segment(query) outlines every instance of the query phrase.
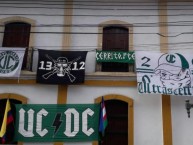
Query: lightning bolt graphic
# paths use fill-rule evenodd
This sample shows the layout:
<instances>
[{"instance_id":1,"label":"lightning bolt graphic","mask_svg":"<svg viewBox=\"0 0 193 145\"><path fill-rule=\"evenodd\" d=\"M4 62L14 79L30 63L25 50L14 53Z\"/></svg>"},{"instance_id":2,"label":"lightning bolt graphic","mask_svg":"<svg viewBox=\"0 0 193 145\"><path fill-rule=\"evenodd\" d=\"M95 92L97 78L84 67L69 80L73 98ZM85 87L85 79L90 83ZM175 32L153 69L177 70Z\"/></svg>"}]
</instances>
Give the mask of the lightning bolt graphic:
<instances>
[{"instance_id":1,"label":"lightning bolt graphic","mask_svg":"<svg viewBox=\"0 0 193 145\"><path fill-rule=\"evenodd\" d=\"M56 133L60 127L62 122L61 118L62 114L61 113L57 113L57 114L52 125L54 128L55 126L54 135L54 137Z\"/></svg>"}]
</instances>

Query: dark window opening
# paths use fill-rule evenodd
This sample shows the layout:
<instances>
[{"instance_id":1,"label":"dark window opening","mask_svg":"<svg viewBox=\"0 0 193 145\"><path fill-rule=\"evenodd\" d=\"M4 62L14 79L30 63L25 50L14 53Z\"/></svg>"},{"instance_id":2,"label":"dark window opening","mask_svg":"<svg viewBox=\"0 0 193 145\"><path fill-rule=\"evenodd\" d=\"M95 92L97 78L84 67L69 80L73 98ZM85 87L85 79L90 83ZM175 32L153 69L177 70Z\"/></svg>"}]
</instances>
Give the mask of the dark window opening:
<instances>
[{"instance_id":1,"label":"dark window opening","mask_svg":"<svg viewBox=\"0 0 193 145\"><path fill-rule=\"evenodd\" d=\"M129 32L127 28L114 26L109 26L104 28L103 29L103 45L102 50L107 51L128 51L129 45L129 41L128 43L129 37ZM109 63L106 62L102 63L102 71L105 72L128 72L129 68L128 64L126 63L108 62Z\"/></svg>"},{"instance_id":2,"label":"dark window opening","mask_svg":"<svg viewBox=\"0 0 193 145\"><path fill-rule=\"evenodd\" d=\"M106 129L105 135L99 143L99 145L128 145L128 104L125 102L117 100L106 100L105 103L107 115L108 123L108 125Z\"/></svg>"},{"instance_id":3,"label":"dark window opening","mask_svg":"<svg viewBox=\"0 0 193 145\"><path fill-rule=\"evenodd\" d=\"M13 116L14 119L14 123L10 124L7 126L6 135L6 142L4 143L9 144L16 144L18 143L13 141L14 135L14 127L16 115L16 111L15 104L22 104L22 102L14 99L9 99L10 101L11 108L11 112ZM2 126L3 118L4 118L4 114L6 106L7 99L1 99L0 102L0 127ZM1 139L0 137L0 143L1 141L2 137Z\"/></svg>"},{"instance_id":4,"label":"dark window opening","mask_svg":"<svg viewBox=\"0 0 193 145\"><path fill-rule=\"evenodd\" d=\"M26 49L23 62L22 69L26 69L27 65L27 54L29 45L29 41L30 35L31 25L26 23L20 22L12 22L14 23L9 23L5 25L4 35L3 42L2 46L5 47L22 47L26 48Z\"/></svg>"}]
</instances>

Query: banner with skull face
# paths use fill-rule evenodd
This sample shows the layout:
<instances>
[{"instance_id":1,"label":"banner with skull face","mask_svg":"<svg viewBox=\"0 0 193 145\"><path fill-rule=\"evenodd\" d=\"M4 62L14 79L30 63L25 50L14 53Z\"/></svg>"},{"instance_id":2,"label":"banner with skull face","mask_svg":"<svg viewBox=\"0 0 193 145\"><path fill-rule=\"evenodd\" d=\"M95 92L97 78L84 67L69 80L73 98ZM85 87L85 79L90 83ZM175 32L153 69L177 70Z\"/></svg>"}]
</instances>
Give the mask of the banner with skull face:
<instances>
[{"instance_id":1,"label":"banner with skull face","mask_svg":"<svg viewBox=\"0 0 193 145\"><path fill-rule=\"evenodd\" d=\"M86 59L87 51L61 51L49 50L45 50L39 49L38 52L39 52L39 56L37 74L37 83L50 84L71 84L82 83L84 82L85 72L85 61Z\"/></svg>"},{"instance_id":2,"label":"banner with skull face","mask_svg":"<svg viewBox=\"0 0 193 145\"><path fill-rule=\"evenodd\" d=\"M168 53L152 52L142 51L139 51L135 52L136 63L136 67L138 86L138 92L141 93L146 93L150 94L152 93L170 95L188 96L192 96L193 94L193 57L191 54L179 53Z\"/></svg>"}]
</instances>

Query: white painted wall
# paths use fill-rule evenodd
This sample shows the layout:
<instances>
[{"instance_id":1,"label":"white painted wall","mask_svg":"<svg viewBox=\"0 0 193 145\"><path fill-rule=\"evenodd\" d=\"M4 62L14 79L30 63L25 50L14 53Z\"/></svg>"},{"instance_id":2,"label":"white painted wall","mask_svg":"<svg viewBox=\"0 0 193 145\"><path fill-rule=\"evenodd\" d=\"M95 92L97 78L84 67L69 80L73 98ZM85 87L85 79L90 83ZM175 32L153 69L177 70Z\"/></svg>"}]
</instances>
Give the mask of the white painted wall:
<instances>
[{"instance_id":1,"label":"white painted wall","mask_svg":"<svg viewBox=\"0 0 193 145\"><path fill-rule=\"evenodd\" d=\"M190 103L193 103L193 98L191 97L177 96L173 96L171 97L172 111L172 125L173 139L173 143L174 145L191 144L193 141L192 135L193 133L193 124L192 126L193 120L193 111L191 108L190 118L188 118L187 111L185 107L185 101L186 99L190 100Z\"/></svg>"},{"instance_id":2,"label":"white painted wall","mask_svg":"<svg viewBox=\"0 0 193 145\"><path fill-rule=\"evenodd\" d=\"M56 85L22 85L0 85L0 94L3 93L12 93L21 95L28 98L27 103L30 104L57 104L57 89L58 89ZM51 145L54 143L24 143L24 145Z\"/></svg>"},{"instance_id":3,"label":"white painted wall","mask_svg":"<svg viewBox=\"0 0 193 145\"><path fill-rule=\"evenodd\" d=\"M55 9L53 8L57 6L53 6L55 5L44 6L32 4L21 5L17 4L1 4L2 8L1 6L0 13L1 13L0 18L1 19L14 16L19 16L29 18L35 20L36 24L35 22L36 25L53 24L63 24L64 22L64 16L45 16L46 15L64 15L64 9ZM43 48L48 49L51 47L51 49L55 49L58 48L54 46L61 46L62 42L62 34L58 35L54 34L44 34L36 33L35 36L35 42L34 46L38 46L39 49L41 45ZM35 30L35 32L62 32L64 28L60 27L36 27ZM4 7L2 6L6 6L25 7L37 7L35 8L20 8ZM50 9L37 8L40 7L50 7ZM43 14L44 16L36 16L39 14ZM63 4L62 2L60 7L63 8ZM37 14L35 15L27 15L29 14ZM2 42L2 35L0 39ZM7 15L2 15L2 14L6 14ZM16 15L19 14L21 15ZM48 47L43 47L46 46Z\"/></svg>"},{"instance_id":4,"label":"white painted wall","mask_svg":"<svg viewBox=\"0 0 193 145\"><path fill-rule=\"evenodd\" d=\"M163 133L161 107L161 95L138 95L136 88L118 87L99 87L77 86L70 86L68 90L68 96L67 103L94 103L94 99L100 96L110 94L117 94L124 95L130 97L134 100L134 145L141 145L145 144L152 145L163 145ZM87 32L98 33L98 25L107 21L114 20L124 21L125 22L134 25L133 30L133 41L134 45L133 48L138 51L143 50L159 50L159 35L155 34L136 34L139 33L159 33L159 27L134 27L140 23L157 23L159 18L155 16L143 17L132 16L126 17L92 17L73 17L73 24L96 24L96 27L85 27L79 28L73 27L72 30L74 32ZM86 49L92 51L88 53L89 60L86 63L88 67L86 71L90 73L95 71L95 59L93 49L97 49L98 45L98 34L84 35L74 34L72 41L72 46L75 46L74 49ZM149 15L158 15L158 12L155 10L120 10L122 11L116 10L117 9L129 8L122 6L118 7L110 7L104 6L103 8L116 8L110 11L100 10L79 10L75 9L73 14L96 15ZM134 9L141 9L139 8L148 9L156 9L156 6L147 6L138 6L128 7ZM88 145L92 143L76 143L78 145ZM101 8L100 6L95 6L92 8ZM75 143L64 143L70 145ZM91 47L85 47L89 45Z\"/></svg>"},{"instance_id":5,"label":"white painted wall","mask_svg":"<svg viewBox=\"0 0 193 145\"><path fill-rule=\"evenodd\" d=\"M89 50L88 57L89 58L86 62L87 66L86 67L86 73L90 73L95 72L95 52L94 50L98 49L98 38L99 34L96 34L99 32L98 29L99 24L103 23L107 21L114 20L122 21L129 24L133 24L133 44L133 49L138 51L143 50L158 50L160 49L159 44L159 35L155 33L160 33L159 32L159 27L140 27L140 25L144 26L146 24L140 24L143 23L158 23L159 20L157 15L158 15L156 3L152 3L155 5L153 6L148 6L148 4L140 4L140 6L98 6L96 5L100 5L96 3L90 3L93 5L95 4L96 6L87 6L87 8L93 8L91 11L90 9L84 10L74 9L73 14L76 15L103 15L99 17L97 16L89 16L85 17L79 16L74 16L72 20L73 25L74 24L92 24L95 26L93 27L74 27L72 28L72 32L88 33L96 33L94 34L73 34L72 37L73 37L72 42L73 49L78 49ZM125 9L123 8L128 9L140 9L138 10L115 10L118 9ZM94 10L96 9L114 9L112 10ZM107 16L108 15L119 15L119 17ZM153 33L155 34L138 34L140 33ZM109 5L109 3L104 3L101 5ZM129 15L131 16L126 16L120 17L120 15ZM73 6L76 8L80 7L81 8L83 7L79 6ZM131 3L131 5L138 5L135 3ZM154 16L146 16L148 15L156 15ZM146 10L140 10L141 9L148 9ZM140 16L142 15L147 15L145 16ZM154 9L155 10L150 10L150 9Z\"/></svg>"},{"instance_id":6,"label":"white painted wall","mask_svg":"<svg viewBox=\"0 0 193 145\"><path fill-rule=\"evenodd\" d=\"M168 6L168 17L168 22L176 22L173 24L177 24L182 26L170 26L168 27L168 31L170 36L176 36L174 37L168 37L169 43L169 52L180 52L192 54L193 52L193 46L192 48L193 38L193 26L191 22L186 22L188 21L192 21L193 19L193 8L193 3L191 2L186 3L182 3L178 2L180 3L169 3ZM191 144L193 141L193 136L192 138L193 132L193 110L191 110L191 118L188 118L187 112L185 108L185 101L186 99L190 100L190 103L193 103L193 98L191 97L177 96L173 96L171 97L172 115L172 129L173 141L173 145L182 145ZM192 33L192 34L180 34L183 33L188 32ZM173 9L182 9L180 10L171 10ZM170 16L172 15L179 15L177 16ZM187 14L191 14L189 15L187 17ZM186 9L191 9L189 10ZM182 25L187 25L185 26Z\"/></svg>"},{"instance_id":7,"label":"white painted wall","mask_svg":"<svg viewBox=\"0 0 193 145\"><path fill-rule=\"evenodd\" d=\"M35 24L37 27L33 30L37 33L34 33L34 42L33 46L34 48L45 49L62 49L62 43L63 35L62 33L58 34L54 34L55 31L56 32L63 32L63 27L59 26L65 24L64 23L64 3L60 2L61 6L50 5L44 6L46 5L30 4L25 4L27 5L19 4L1 4L0 13L0 20L5 18L17 16L28 18L34 20L35 20ZM36 71L37 67L37 54L35 51L34 58L33 67L33 71ZM4 6L27 7L36 7L34 8L22 8L2 7ZM0 46L2 46L3 37L3 33L0 33ZM56 26L51 27L46 27L41 25L55 25ZM49 7L49 9L41 8L37 8L40 7ZM40 32L53 32L53 33L42 33ZM42 14L38 16L37 17L38 14ZM18 2L13 2L16 3L20 3ZM59 8L57 10L56 6L57 7ZM49 16L49 15L53 15L54 16ZM57 28L56 25L59 25ZM5 14L7 15L2 15Z\"/></svg>"},{"instance_id":8,"label":"white painted wall","mask_svg":"<svg viewBox=\"0 0 193 145\"><path fill-rule=\"evenodd\" d=\"M136 88L120 87L100 87L78 86L69 86L68 93L67 103L73 104L75 103L79 104L94 103L94 99L102 95L115 94L120 94L132 98L134 101L134 145L163 145L163 139L162 115L161 104L161 95L139 95ZM184 100L188 98L171 96L172 110L173 145L182 145L191 144L193 140L191 136L193 133L193 127L192 123L193 113L191 112L192 117L189 120L186 113ZM0 85L0 93L16 93L27 97L29 104L57 104L57 86L51 85ZM86 35L72 34L72 49L85 50L89 50L86 63L86 72L91 73L95 71L95 51L90 51L98 48L98 34L84 34ZM159 50L159 35L155 34L135 34L138 33L159 33L159 27L134 27L133 31L134 43L134 49L138 51L143 50ZM73 24L94 24L98 25L106 21L113 20L118 20L137 25L136 23L158 23L158 17L154 16L155 17L150 16L138 17L134 16L132 17L73 17ZM158 15L158 10L128 10L118 11L117 8L125 8L122 6L114 8L116 10L107 11L85 10L74 10L73 14L87 14L102 15L106 14L113 15L154 15ZM35 34L35 41L34 46L47 49L61 49L62 41L62 35L39 34ZM45 10L47 9L24 9L2 8L1 6L0 13L3 14L19 14L23 13L28 14L32 13L37 14L43 13L44 14L59 14L63 15L64 13L62 9L52 10L54 9ZM46 24L63 24L64 20L64 16L26 16L27 18L34 19L37 25ZM185 31L192 32L193 26L183 27L178 26L174 27L173 26L168 28L169 35L173 36ZM188 42L192 42L193 38L193 35L181 35L178 37L173 37L169 38L169 43ZM72 32L89 32L98 33L98 27L87 28L85 27L79 28L73 27ZM41 32L54 31L63 32L63 27L46 28L36 27L34 31ZM193 16L186 17L180 16L175 17L169 17L168 21L171 22L175 21L192 20ZM182 48L191 52L192 46L187 44L185 45L171 45L168 47L177 49ZM82 143L65 143L65 145L90 145L92 142ZM23 143L26 145L39 145L52 144L54 143ZM181 11L168 11L168 14L177 14L184 13L182 9ZM152 8L156 9L156 6L148 6L144 4L143 8L151 9ZM0 42L2 42L3 35L1 33L0 38ZM6 16L0 15L0 19L8 17ZM193 98L189 98L193 104ZM140 8L136 6L131 9ZM191 13L192 11L186 12L185 13Z\"/></svg>"},{"instance_id":9,"label":"white painted wall","mask_svg":"<svg viewBox=\"0 0 193 145\"><path fill-rule=\"evenodd\" d=\"M100 87L80 86L70 86L68 90L68 96L67 103L70 104L77 104L94 103L94 99L104 95L113 94L117 94L126 96L132 98L134 101L134 144L137 145L147 144L150 145L161 145L163 144L162 133L163 135L162 129L163 131L162 123L161 102L161 96L159 95L141 95L137 93L137 89L136 88L120 87ZM76 143L78 145L89 145L92 143ZM70 145L75 144L73 143L65 143L66 145Z\"/></svg>"},{"instance_id":10,"label":"white painted wall","mask_svg":"<svg viewBox=\"0 0 193 145\"><path fill-rule=\"evenodd\" d=\"M14 93L20 95L21 95L28 98L28 104L57 104L57 91L58 87L55 85L0 85L0 94L5 93Z\"/></svg>"}]
</instances>

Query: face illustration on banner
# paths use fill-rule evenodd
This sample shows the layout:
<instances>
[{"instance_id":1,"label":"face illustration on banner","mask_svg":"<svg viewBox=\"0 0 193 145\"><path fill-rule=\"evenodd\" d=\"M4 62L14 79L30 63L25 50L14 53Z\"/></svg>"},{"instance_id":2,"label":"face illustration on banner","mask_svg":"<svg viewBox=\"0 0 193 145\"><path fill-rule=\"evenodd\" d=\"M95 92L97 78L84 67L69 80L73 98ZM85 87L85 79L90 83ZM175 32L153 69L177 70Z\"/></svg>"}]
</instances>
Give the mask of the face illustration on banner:
<instances>
[{"instance_id":1,"label":"face illustration on banner","mask_svg":"<svg viewBox=\"0 0 193 145\"><path fill-rule=\"evenodd\" d=\"M155 69L155 74L160 76L160 80L164 87L171 88L173 89L187 87L191 87L191 79L190 75L191 75L188 62L187 61L183 55L177 53L175 54L164 54L160 57L158 61L158 65Z\"/></svg>"},{"instance_id":2,"label":"face illustration on banner","mask_svg":"<svg viewBox=\"0 0 193 145\"><path fill-rule=\"evenodd\" d=\"M46 84L66 84L70 85L73 84L84 83L85 73L85 66L87 51L63 51L43 50L37 50L39 51L38 62L38 66L36 78L37 83Z\"/></svg>"},{"instance_id":3,"label":"face illustration on banner","mask_svg":"<svg viewBox=\"0 0 193 145\"><path fill-rule=\"evenodd\" d=\"M50 64L51 66L53 62L53 66L54 65L51 69L50 72L47 73L41 76L45 79L49 79L48 78L55 74L57 74L58 77L65 77L67 75L71 82L74 82L76 78L74 75L72 75L70 71L71 71L71 65L78 60L82 58L80 57L79 57L71 61L67 61L69 60L65 57L60 57L56 59L58 60L54 60L51 56L47 55L45 56L52 61Z\"/></svg>"}]
</instances>

